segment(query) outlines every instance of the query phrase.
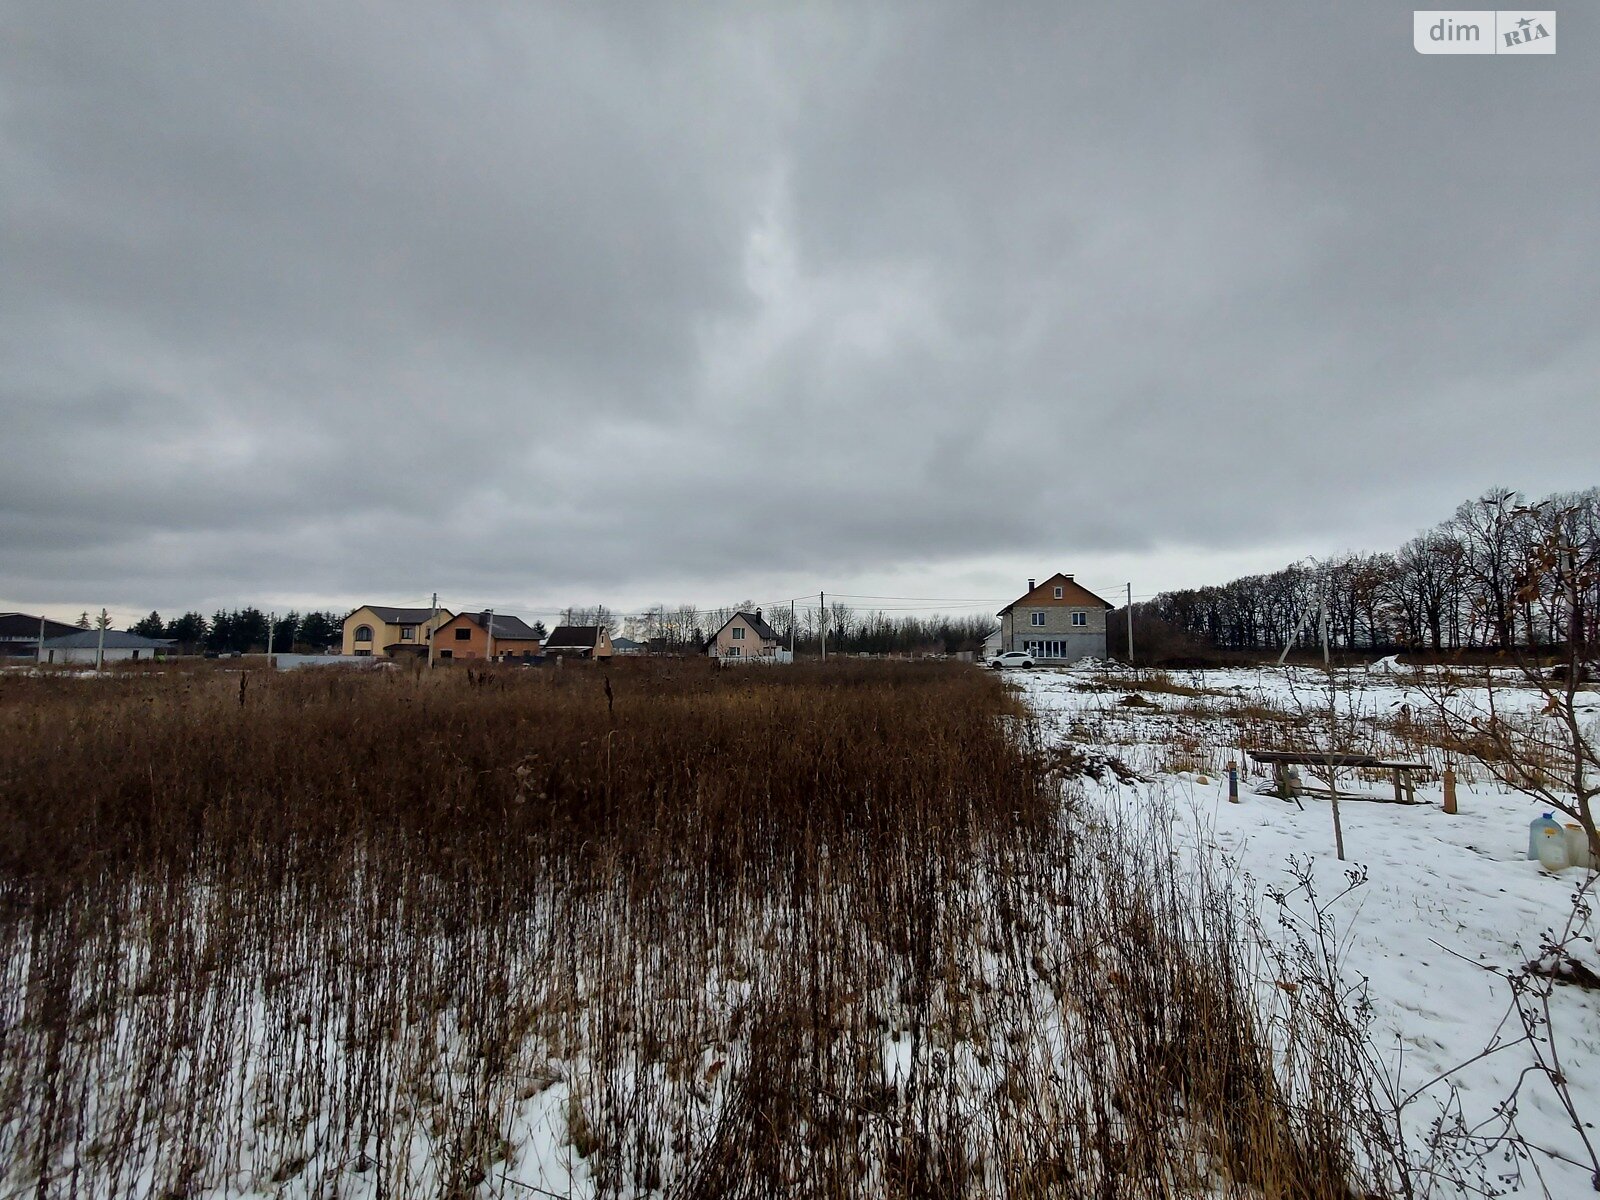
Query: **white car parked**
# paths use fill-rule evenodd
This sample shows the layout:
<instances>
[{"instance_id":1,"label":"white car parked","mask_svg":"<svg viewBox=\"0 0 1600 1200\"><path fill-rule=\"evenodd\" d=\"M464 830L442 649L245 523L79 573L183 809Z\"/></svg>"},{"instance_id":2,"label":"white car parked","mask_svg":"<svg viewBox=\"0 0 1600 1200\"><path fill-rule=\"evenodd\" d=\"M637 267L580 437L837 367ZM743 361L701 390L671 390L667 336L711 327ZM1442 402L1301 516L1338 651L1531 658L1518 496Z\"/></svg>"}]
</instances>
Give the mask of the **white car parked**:
<instances>
[{"instance_id":1,"label":"white car parked","mask_svg":"<svg viewBox=\"0 0 1600 1200\"><path fill-rule=\"evenodd\" d=\"M1020 651L1006 651L989 660L988 667L997 670L1014 667L1033 667L1035 663L1033 658L1028 653Z\"/></svg>"}]
</instances>

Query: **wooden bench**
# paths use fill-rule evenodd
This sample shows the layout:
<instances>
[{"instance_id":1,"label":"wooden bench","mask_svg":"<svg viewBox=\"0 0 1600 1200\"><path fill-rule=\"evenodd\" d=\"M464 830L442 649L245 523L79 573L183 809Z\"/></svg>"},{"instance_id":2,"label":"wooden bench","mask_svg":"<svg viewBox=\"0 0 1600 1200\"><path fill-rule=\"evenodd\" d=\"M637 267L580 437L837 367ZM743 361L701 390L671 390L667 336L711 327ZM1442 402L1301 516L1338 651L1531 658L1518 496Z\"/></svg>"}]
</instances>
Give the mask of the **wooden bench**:
<instances>
[{"instance_id":1,"label":"wooden bench","mask_svg":"<svg viewBox=\"0 0 1600 1200\"><path fill-rule=\"evenodd\" d=\"M1383 759L1373 755L1308 751L1283 751L1249 750L1248 755L1259 764L1272 766L1274 770L1274 794L1284 799L1292 799L1288 770L1290 766L1337 768L1342 767L1390 770L1393 779L1395 803L1416 804L1413 773L1430 770L1428 764ZM1330 793L1335 788L1331 778L1328 782Z\"/></svg>"}]
</instances>

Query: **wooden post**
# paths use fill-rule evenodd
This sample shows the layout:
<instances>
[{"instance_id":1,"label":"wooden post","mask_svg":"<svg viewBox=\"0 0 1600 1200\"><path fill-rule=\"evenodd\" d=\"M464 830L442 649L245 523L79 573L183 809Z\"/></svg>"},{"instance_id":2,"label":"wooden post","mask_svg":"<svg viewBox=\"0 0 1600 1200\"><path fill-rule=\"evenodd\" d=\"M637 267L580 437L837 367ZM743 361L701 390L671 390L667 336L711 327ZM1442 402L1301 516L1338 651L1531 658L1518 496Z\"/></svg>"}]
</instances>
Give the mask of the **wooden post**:
<instances>
[{"instance_id":1,"label":"wooden post","mask_svg":"<svg viewBox=\"0 0 1600 1200\"><path fill-rule=\"evenodd\" d=\"M1456 782L1455 774L1452 766L1447 765L1444 769L1443 776L1443 810L1446 814L1455 815L1458 810L1457 805Z\"/></svg>"},{"instance_id":2,"label":"wooden post","mask_svg":"<svg viewBox=\"0 0 1600 1200\"><path fill-rule=\"evenodd\" d=\"M1329 690L1329 732L1328 781L1337 859L1342 862L1345 858L1342 828L1337 789L1337 772L1334 765L1333 752L1338 740L1335 679L1331 662L1327 598L1323 597L1320 618L1322 646Z\"/></svg>"},{"instance_id":3,"label":"wooden post","mask_svg":"<svg viewBox=\"0 0 1600 1200\"><path fill-rule=\"evenodd\" d=\"M1401 802L1403 798L1402 771L1398 768L1394 768L1392 771L1394 794L1394 798L1397 803Z\"/></svg>"}]
</instances>

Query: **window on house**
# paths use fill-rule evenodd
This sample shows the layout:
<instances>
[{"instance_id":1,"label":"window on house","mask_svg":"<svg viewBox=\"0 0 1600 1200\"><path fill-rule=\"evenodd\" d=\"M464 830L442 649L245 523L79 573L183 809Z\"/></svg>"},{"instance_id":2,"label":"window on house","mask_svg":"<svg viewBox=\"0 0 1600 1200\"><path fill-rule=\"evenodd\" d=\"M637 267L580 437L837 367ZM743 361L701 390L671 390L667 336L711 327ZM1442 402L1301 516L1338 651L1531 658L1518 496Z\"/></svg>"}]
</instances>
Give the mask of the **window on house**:
<instances>
[{"instance_id":1,"label":"window on house","mask_svg":"<svg viewBox=\"0 0 1600 1200\"><path fill-rule=\"evenodd\" d=\"M1078 627L1085 627L1087 624L1087 612L1076 611L1072 613L1072 625Z\"/></svg>"},{"instance_id":2,"label":"window on house","mask_svg":"<svg viewBox=\"0 0 1600 1200\"><path fill-rule=\"evenodd\" d=\"M372 655L372 651L369 649L358 649L354 652L356 656L367 657Z\"/></svg>"},{"instance_id":3,"label":"window on house","mask_svg":"<svg viewBox=\"0 0 1600 1200\"><path fill-rule=\"evenodd\" d=\"M439 651L440 658L449 659L453 658L453 649L443 649Z\"/></svg>"},{"instance_id":4,"label":"window on house","mask_svg":"<svg viewBox=\"0 0 1600 1200\"><path fill-rule=\"evenodd\" d=\"M414 626L401 626L401 639L405 641L410 641L415 640L415 635L416 631Z\"/></svg>"},{"instance_id":5,"label":"window on house","mask_svg":"<svg viewBox=\"0 0 1600 1200\"><path fill-rule=\"evenodd\" d=\"M363 624L356 629L354 640L357 642L363 642L370 643L373 639L373 631L371 627Z\"/></svg>"},{"instance_id":6,"label":"window on house","mask_svg":"<svg viewBox=\"0 0 1600 1200\"><path fill-rule=\"evenodd\" d=\"M727 649L727 657L741 657L741 648L736 646L732 646Z\"/></svg>"},{"instance_id":7,"label":"window on house","mask_svg":"<svg viewBox=\"0 0 1600 1200\"><path fill-rule=\"evenodd\" d=\"M734 626L731 631L731 636L733 640L743 640L746 632L745 628L741 626Z\"/></svg>"},{"instance_id":8,"label":"window on house","mask_svg":"<svg viewBox=\"0 0 1600 1200\"><path fill-rule=\"evenodd\" d=\"M1055 599L1061 599L1064 595L1064 588L1061 586L1055 586L1053 590L1053 595Z\"/></svg>"},{"instance_id":9,"label":"window on house","mask_svg":"<svg viewBox=\"0 0 1600 1200\"><path fill-rule=\"evenodd\" d=\"M464 627L459 627L454 630L455 641L468 641L471 637L471 632L470 628Z\"/></svg>"},{"instance_id":10,"label":"window on house","mask_svg":"<svg viewBox=\"0 0 1600 1200\"><path fill-rule=\"evenodd\" d=\"M1045 624L1045 614L1042 612L1034 612L1030 614L1030 625L1042 628Z\"/></svg>"}]
</instances>

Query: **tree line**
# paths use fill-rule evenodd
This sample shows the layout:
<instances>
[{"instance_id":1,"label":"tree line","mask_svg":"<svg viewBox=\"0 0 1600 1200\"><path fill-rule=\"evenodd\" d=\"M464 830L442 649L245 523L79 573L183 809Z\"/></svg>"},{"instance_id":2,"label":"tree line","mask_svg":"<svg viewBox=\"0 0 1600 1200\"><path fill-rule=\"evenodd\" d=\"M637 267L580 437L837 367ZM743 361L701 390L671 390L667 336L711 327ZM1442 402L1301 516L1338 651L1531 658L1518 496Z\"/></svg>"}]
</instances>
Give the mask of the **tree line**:
<instances>
[{"instance_id":1,"label":"tree line","mask_svg":"<svg viewBox=\"0 0 1600 1200\"><path fill-rule=\"evenodd\" d=\"M1165 592L1134 608L1137 647L1141 641L1152 650L1186 641L1215 649L1257 651L1320 645L1322 614L1326 612L1330 646L1345 651L1429 650L1440 653L1470 649L1543 651L1572 639L1581 645L1593 637L1600 608L1600 488L1553 494L1535 502L1508 488L1495 488L1459 506L1451 517L1388 553L1347 554L1322 562L1303 562L1214 586Z\"/></svg>"},{"instance_id":2,"label":"tree line","mask_svg":"<svg viewBox=\"0 0 1600 1200\"><path fill-rule=\"evenodd\" d=\"M819 654L824 623L829 652L882 654L949 653L978 650L996 621L988 614L926 617L857 609L835 602L823 612L814 605L771 609L763 614L786 648L793 642L799 654ZM670 653L698 653L736 611L757 612L754 602L734 606L703 609L695 605L657 606L640 615L620 616L604 605L567 607L561 614L561 624L601 626L609 633L651 643L654 650ZM176 641L182 653L260 653L266 650L269 616L251 605L239 610L218 610L209 618L194 610L169 620L155 610L132 626L130 631L141 636ZM333 612L315 611L301 615L294 611L277 618L272 639L273 651L319 653L341 644L344 617ZM535 620L530 625L541 639L548 635L543 623ZM86 613L79 625L91 627Z\"/></svg>"},{"instance_id":3,"label":"tree line","mask_svg":"<svg viewBox=\"0 0 1600 1200\"><path fill-rule=\"evenodd\" d=\"M736 612L759 612L786 648L792 644L799 655L820 654L824 629L829 653L926 654L977 651L997 622L990 614L917 616L893 614L880 610L859 610L842 603L790 607L785 605L763 610L750 601L731 607L701 608L693 605L659 606L621 621L622 633L670 653L698 652Z\"/></svg>"},{"instance_id":4,"label":"tree line","mask_svg":"<svg viewBox=\"0 0 1600 1200\"><path fill-rule=\"evenodd\" d=\"M200 613L192 611L165 622L159 612L153 611L133 626L130 632L145 637L176 641L183 653L258 653L266 651L270 617L254 606L238 610L217 610L209 620ZM319 653L339 644L342 638L343 618L333 612L315 611L302 614L292 611L272 621L272 649L278 653L300 652Z\"/></svg>"}]
</instances>

